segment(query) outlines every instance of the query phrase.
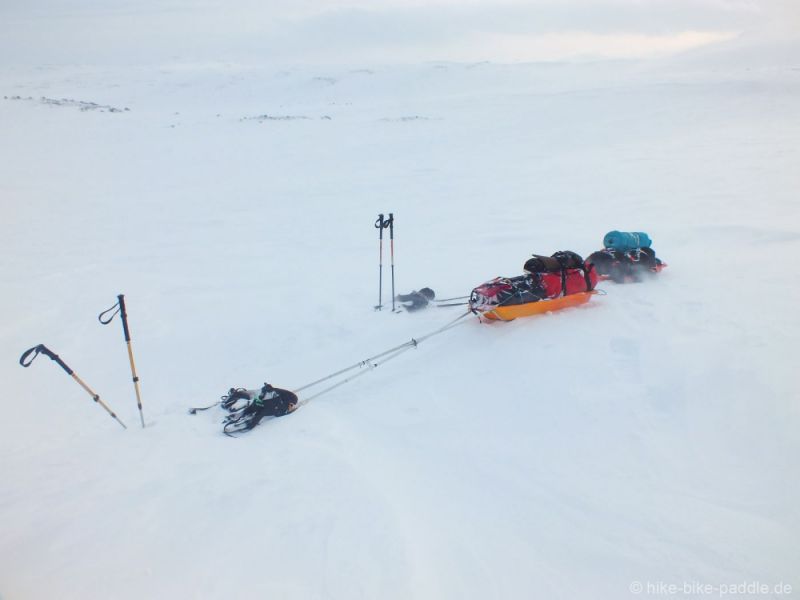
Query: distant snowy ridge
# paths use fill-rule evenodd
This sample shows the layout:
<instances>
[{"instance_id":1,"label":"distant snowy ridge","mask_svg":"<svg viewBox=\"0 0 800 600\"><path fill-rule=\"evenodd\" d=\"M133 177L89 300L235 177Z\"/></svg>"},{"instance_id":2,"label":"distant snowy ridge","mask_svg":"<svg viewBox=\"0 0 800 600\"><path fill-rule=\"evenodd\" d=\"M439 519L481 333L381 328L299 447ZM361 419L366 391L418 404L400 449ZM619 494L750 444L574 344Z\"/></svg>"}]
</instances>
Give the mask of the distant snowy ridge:
<instances>
[{"instance_id":1,"label":"distant snowy ridge","mask_svg":"<svg viewBox=\"0 0 800 600\"><path fill-rule=\"evenodd\" d=\"M268 121L285 121L308 120L313 120L313 118L305 115L275 115L263 114L261 115L246 117L242 117L239 121L255 121L259 122ZM330 115L321 115L318 120L331 120Z\"/></svg>"},{"instance_id":2,"label":"distant snowy ridge","mask_svg":"<svg viewBox=\"0 0 800 600\"><path fill-rule=\"evenodd\" d=\"M14 96L4 96L5 100L25 101L38 102L42 104L55 106L76 107L82 112L93 111L116 113L129 112L130 108L120 108L108 105L102 105L96 103L66 98L56 99L43 96L37 99L30 96L26 97L16 95Z\"/></svg>"}]
</instances>

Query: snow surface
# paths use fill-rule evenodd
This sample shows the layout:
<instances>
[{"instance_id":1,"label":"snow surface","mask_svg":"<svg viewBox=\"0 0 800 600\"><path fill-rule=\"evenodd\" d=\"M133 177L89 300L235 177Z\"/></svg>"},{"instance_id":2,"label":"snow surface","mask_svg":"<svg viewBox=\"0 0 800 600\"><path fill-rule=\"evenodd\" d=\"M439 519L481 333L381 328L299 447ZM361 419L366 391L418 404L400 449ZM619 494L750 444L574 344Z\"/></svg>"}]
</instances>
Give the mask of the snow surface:
<instances>
[{"instance_id":1,"label":"snow surface","mask_svg":"<svg viewBox=\"0 0 800 600\"><path fill-rule=\"evenodd\" d=\"M700 56L648 63L442 64L378 68L272 69L219 64L114 69L85 67L4 68L0 73L0 203L3 419L0 425L0 593L3 599L84 598L627 598L631 582L786 583L800 591L800 412L796 382L800 161L800 62L743 64ZM510 323L482 324L473 319L282 419L265 423L239 440L222 436L218 409L188 417L187 407L212 403L231 386L300 385L429 331L460 314L457 307L412 314L377 313L377 212L396 214L397 291L432 286L441 297L461 295L493 276L518 274L530 253L593 252L609 229L646 230L670 268L645 284L600 286L608 292L585 307ZM119 321L102 328L94 317L125 293L148 427L141 430ZM23 350L45 342L114 408L130 428L125 432L52 362L40 356L28 370L15 364Z\"/></svg>"}]
</instances>

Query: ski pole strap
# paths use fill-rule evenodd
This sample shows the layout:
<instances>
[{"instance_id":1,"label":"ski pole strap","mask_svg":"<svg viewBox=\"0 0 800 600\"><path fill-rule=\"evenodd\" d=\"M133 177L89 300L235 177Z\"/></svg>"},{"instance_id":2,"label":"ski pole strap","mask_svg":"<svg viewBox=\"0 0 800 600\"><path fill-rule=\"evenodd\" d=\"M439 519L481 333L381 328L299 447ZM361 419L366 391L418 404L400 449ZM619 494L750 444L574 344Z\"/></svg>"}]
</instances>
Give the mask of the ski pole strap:
<instances>
[{"instance_id":1,"label":"ski pole strap","mask_svg":"<svg viewBox=\"0 0 800 600\"><path fill-rule=\"evenodd\" d=\"M120 311L120 303L118 299L118 302L108 309L104 311L98 315L98 320L101 324L105 325L110 323L113 319ZM109 317L105 318L108 313L111 313ZM121 296L117 297L121 299Z\"/></svg>"},{"instance_id":2,"label":"ski pole strap","mask_svg":"<svg viewBox=\"0 0 800 600\"><path fill-rule=\"evenodd\" d=\"M374 227L380 230L381 230L387 226L384 223L384 215L381 213L376 221Z\"/></svg>"},{"instance_id":3,"label":"ski pole strap","mask_svg":"<svg viewBox=\"0 0 800 600\"><path fill-rule=\"evenodd\" d=\"M33 361L40 353L45 355L56 362L68 375L73 375L73 371L58 355L54 353L43 344L36 345L23 353L19 361L20 365L27 368L31 365Z\"/></svg>"},{"instance_id":4,"label":"ski pole strap","mask_svg":"<svg viewBox=\"0 0 800 600\"><path fill-rule=\"evenodd\" d=\"M38 355L43 347L42 345L38 345L29 349L23 353L19 361L20 365L27 368L31 365L33 361ZM33 356L29 359L31 360L26 360L33 352Z\"/></svg>"}]
</instances>

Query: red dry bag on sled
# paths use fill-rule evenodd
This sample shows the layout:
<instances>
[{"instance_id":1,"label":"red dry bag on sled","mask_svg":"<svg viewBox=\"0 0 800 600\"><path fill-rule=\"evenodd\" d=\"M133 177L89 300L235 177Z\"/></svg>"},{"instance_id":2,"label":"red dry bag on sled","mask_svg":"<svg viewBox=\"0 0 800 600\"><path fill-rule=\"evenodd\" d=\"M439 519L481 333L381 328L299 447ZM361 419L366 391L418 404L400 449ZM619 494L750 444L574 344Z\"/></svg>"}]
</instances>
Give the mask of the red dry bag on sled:
<instances>
[{"instance_id":1,"label":"red dry bag on sled","mask_svg":"<svg viewBox=\"0 0 800 600\"><path fill-rule=\"evenodd\" d=\"M508 319L529 314L535 314L578 304L587 301L597 282L597 276L594 268L585 266L583 259L577 254L569 251L560 251L549 257L535 255L525 263L524 268L527 274L511 278L498 277L475 288L470 295L469 308L490 318ZM531 306L524 310L506 310L507 306L531 305L534 303L542 303L541 305ZM562 301L558 299L581 294L586 298L575 298L569 301Z\"/></svg>"}]
</instances>

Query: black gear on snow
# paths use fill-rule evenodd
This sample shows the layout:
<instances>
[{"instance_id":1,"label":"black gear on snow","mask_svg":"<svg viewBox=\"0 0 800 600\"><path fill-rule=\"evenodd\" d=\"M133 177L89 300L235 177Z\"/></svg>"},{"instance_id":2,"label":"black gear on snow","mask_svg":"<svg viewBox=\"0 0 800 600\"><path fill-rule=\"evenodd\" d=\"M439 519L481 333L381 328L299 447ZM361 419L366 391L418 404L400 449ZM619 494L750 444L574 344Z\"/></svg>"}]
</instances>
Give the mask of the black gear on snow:
<instances>
[{"instance_id":1,"label":"black gear on snow","mask_svg":"<svg viewBox=\"0 0 800 600\"><path fill-rule=\"evenodd\" d=\"M297 407L298 397L291 391L273 387L266 382L257 394L241 388L232 388L227 395L222 397L221 406L230 413L224 420L223 432L228 434L250 430L259 424L263 417L281 417L291 412Z\"/></svg>"},{"instance_id":2,"label":"black gear on snow","mask_svg":"<svg viewBox=\"0 0 800 600\"><path fill-rule=\"evenodd\" d=\"M598 275L609 277L613 282L622 283L628 281L640 281L643 274L656 271L661 266L661 261L652 248L640 248L625 252L608 248L590 254L586 262L596 268Z\"/></svg>"},{"instance_id":3,"label":"black gear on snow","mask_svg":"<svg viewBox=\"0 0 800 600\"><path fill-rule=\"evenodd\" d=\"M427 307L430 302L435 299L435 293L431 288L425 287L418 291L415 290L408 294L400 294L396 296L396 299L407 311L412 312Z\"/></svg>"}]
</instances>

